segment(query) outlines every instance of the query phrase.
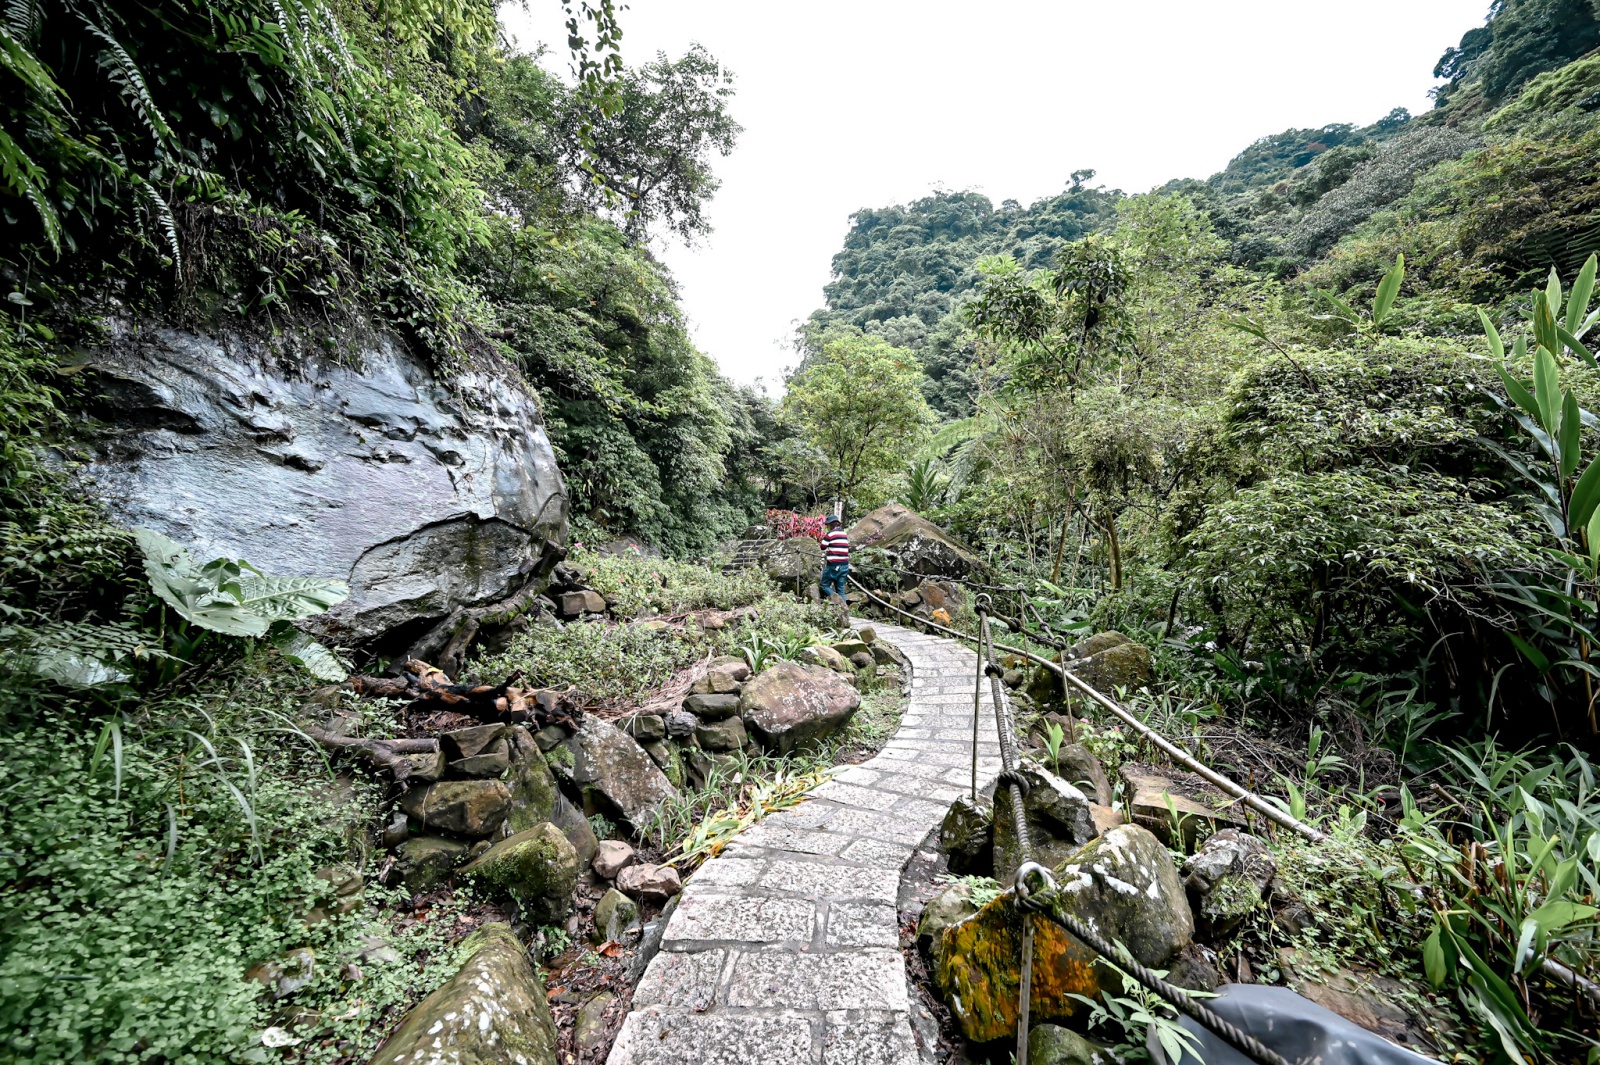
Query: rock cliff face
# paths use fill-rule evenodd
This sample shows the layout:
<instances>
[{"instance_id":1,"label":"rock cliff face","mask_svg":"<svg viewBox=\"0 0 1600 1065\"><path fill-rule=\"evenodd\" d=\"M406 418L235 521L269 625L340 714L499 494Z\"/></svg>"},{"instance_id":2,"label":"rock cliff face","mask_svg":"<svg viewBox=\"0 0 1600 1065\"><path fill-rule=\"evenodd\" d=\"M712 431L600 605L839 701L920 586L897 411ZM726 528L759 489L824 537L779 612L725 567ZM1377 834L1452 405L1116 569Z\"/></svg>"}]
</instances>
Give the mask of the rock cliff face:
<instances>
[{"instance_id":1,"label":"rock cliff face","mask_svg":"<svg viewBox=\"0 0 1600 1065\"><path fill-rule=\"evenodd\" d=\"M184 543L201 559L225 556L245 559L267 572L287 576L330 576L349 580L352 596L324 619L323 633L346 643L366 641L514 594L553 565L568 535L566 490L533 397L516 381L474 371L444 383L398 340L381 335L338 355L295 358L292 371L261 342L238 336L114 328L106 347L89 355L94 415L109 428L96 445L89 471L120 521L155 528Z\"/></svg>"}]
</instances>

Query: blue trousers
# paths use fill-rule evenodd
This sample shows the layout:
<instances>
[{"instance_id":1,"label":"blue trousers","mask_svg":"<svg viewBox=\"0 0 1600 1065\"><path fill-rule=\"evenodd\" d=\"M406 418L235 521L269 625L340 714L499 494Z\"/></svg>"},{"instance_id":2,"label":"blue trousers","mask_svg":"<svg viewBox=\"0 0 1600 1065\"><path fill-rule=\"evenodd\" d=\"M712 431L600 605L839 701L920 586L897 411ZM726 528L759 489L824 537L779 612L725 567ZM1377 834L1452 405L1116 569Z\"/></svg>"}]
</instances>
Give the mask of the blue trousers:
<instances>
[{"instance_id":1,"label":"blue trousers","mask_svg":"<svg viewBox=\"0 0 1600 1065\"><path fill-rule=\"evenodd\" d=\"M847 595L847 582L846 578L849 571L849 565L846 561L842 563L831 563L824 566L820 579L820 588L823 598L827 598L831 594L836 593L842 597Z\"/></svg>"}]
</instances>

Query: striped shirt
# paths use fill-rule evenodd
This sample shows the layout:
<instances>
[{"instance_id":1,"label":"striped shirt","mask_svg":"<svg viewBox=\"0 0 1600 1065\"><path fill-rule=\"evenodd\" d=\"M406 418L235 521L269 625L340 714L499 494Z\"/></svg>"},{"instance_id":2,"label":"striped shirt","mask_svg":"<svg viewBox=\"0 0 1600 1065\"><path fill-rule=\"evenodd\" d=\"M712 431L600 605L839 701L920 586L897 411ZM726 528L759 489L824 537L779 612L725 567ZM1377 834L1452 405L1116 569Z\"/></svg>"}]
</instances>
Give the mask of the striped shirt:
<instances>
[{"instance_id":1,"label":"striped shirt","mask_svg":"<svg viewBox=\"0 0 1600 1065\"><path fill-rule=\"evenodd\" d=\"M849 539L843 528L837 528L825 534L822 540L826 564L848 563L850 551Z\"/></svg>"}]
</instances>

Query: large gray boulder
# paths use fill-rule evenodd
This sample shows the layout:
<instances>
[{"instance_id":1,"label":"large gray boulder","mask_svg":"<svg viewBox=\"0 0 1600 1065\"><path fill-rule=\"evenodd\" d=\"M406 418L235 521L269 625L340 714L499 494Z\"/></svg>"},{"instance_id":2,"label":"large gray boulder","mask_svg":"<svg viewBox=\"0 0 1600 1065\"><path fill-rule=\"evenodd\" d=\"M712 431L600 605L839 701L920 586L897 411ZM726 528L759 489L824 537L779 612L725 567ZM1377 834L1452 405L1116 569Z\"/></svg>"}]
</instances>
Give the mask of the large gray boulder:
<instances>
[{"instance_id":1,"label":"large gray boulder","mask_svg":"<svg viewBox=\"0 0 1600 1065\"><path fill-rule=\"evenodd\" d=\"M564 756L549 759L556 770L566 776L582 795L586 814L600 813L608 817L619 818L637 828L661 802L677 797L677 791L662 771L634 739L608 722L591 715L585 718L581 727L563 744Z\"/></svg>"},{"instance_id":2,"label":"large gray boulder","mask_svg":"<svg viewBox=\"0 0 1600 1065\"><path fill-rule=\"evenodd\" d=\"M888 554L895 571L923 576L966 577L984 565L974 550L945 530L900 504L888 504L862 517L847 531L853 546L880 548Z\"/></svg>"},{"instance_id":3,"label":"large gray boulder","mask_svg":"<svg viewBox=\"0 0 1600 1065\"><path fill-rule=\"evenodd\" d=\"M351 596L316 623L323 635L347 643L371 640L399 627L504 599L524 588L559 556L545 547L566 542L568 508L565 487L532 394L508 375L473 370L442 381L394 335L373 332L345 350L286 350L287 342L168 329L140 329L112 321L106 343L87 356L91 413L109 429L95 440L88 470L116 519L153 528L188 546L197 559L242 558L274 575L335 577L349 581Z\"/></svg>"},{"instance_id":4,"label":"large gray boulder","mask_svg":"<svg viewBox=\"0 0 1600 1065\"><path fill-rule=\"evenodd\" d=\"M544 986L527 959L526 951L507 925L490 923L467 940L470 955L458 973L411 1011L371 1060L370 1065L424 1065L447 1062L457 1065L552 1065L558 1063L556 1026L548 1006Z\"/></svg>"},{"instance_id":5,"label":"large gray boulder","mask_svg":"<svg viewBox=\"0 0 1600 1065\"><path fill-rule=\"evenodd\" d=\"M763 542L756 550L756 565L782 588L798 592L818 582L822 568L822 550L818 541L808 536Z\"/></svg>"},{"instance_id":6,"label":"large gray boulder","mask_svg":"<svg viewBox=\"0 0 1600 1065\"><path fill-rule=\"evenodd\" d=\"M764 670L746 683L740 697L739 708L748 730L769 751L786 754L809 742L825 736L848 721L860 704L860 695L846 679L830 669L786 661Z\"/></svg>"}]
</instances>

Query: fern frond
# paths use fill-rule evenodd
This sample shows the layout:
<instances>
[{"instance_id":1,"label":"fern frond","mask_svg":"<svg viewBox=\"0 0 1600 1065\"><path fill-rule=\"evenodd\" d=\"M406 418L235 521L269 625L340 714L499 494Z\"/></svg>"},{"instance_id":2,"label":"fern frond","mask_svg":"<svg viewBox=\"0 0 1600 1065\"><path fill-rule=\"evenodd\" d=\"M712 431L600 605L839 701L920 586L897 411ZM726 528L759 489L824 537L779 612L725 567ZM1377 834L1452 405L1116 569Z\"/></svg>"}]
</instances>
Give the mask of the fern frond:
<instances>
[{"instance_id":1,"label":"fern frond","mask_svg":"<svg viewBox=\"0 0 1600 1065\"><path fill-rule=\"evenodd\" d=\"M174 135L150 93L144 78L132 57L117 39L90 19L80 13L79 19L90 33L105 43L106 47L97 58L97 63L122 90L124 98L145 123L152 136L162 145L166 146Z\"/></svg>"}]
</instances>

